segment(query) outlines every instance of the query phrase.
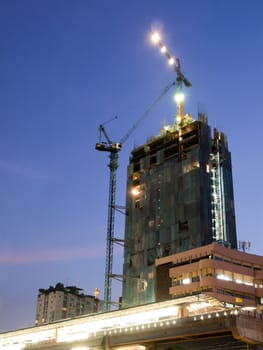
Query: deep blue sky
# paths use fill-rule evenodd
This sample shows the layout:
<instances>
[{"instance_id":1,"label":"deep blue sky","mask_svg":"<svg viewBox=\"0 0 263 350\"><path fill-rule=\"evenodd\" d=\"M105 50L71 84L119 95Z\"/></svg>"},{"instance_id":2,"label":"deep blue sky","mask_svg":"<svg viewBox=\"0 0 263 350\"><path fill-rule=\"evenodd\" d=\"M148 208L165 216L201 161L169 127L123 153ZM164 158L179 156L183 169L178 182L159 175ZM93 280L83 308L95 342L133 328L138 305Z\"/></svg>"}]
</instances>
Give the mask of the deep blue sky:
<instances>
[{"instance_id":1,"label":"deep blue sky","mask_svg":"<svg viewBox=\"0 0 263 350\"><path fill-rule=\"evenodd\" d=\"M172 54L180 57L183 71L194 86L187 93L185 110L196 118L198 109L207 113L210 125L226 133L232 155L238 239L252 241L251 253L263 255L263 238L261 221L263 192L262 187L262 129L263 123L262 102L263 60L263 2L259 0L103 0L0 0L0 245L0 331L33 325L38 288L46 288L59 282L80 287L90 295L97 286L103 295L108 188L107 154L95 151L94 146L99 137L98 125L118 114L118 119L106 125L107 130L113 140L118 141L144 112L167 84L175 79L166 61L149 42L149 32L157 27L163 34L163 39ZM172 122L175 109L172 94L168 94L123 146L118 173L117 204L123 205L125 201L125 178L129 154L134 145L138 145L157 132L164 121ZM122 252L116 248L113 272L121 273ZM116 237L123 237L123 217L117 214ZM117 299L121 290L118 282L113 282L113 296Z\"/></svg>"}]
</instances>

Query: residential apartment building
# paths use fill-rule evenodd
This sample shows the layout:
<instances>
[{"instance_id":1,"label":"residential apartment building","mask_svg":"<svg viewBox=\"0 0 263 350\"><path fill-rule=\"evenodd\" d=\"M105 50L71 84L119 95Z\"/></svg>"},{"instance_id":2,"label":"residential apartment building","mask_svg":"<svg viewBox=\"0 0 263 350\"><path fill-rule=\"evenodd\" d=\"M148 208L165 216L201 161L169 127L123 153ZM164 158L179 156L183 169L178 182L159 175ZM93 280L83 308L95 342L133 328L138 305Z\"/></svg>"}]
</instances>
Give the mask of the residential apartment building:
<instances>
[{"instance_id":1,"label":"residential apartment building","mask_svg":"<svg viewBox=\"0 0 263 350\"><path fill-rule=\"evenodd\" d=\"M97 298L97 293L95 296L87 295L81 293L82 289L72 286L64 287L63 283L59 283L54 287L50 287L47 289L39 289L39 293L37 299L37 307L36 312L35 325L39 325L44 323L48 323L54 321L86 314L102 311L103 307L103 302Z\"/></svg>"},{"instance_id":2,"label":"residential apartment building","mask_svg":"<svg viewBox=\"0 0 263 350\"><path fill-rule=\"evenodd\" d=\"M216 243L211 244L183 252L160 258L156 260L156 297L157 301L167 300L173 298L180 298L193 295L204 294L217 300L227 307L234 307L236 306L253 308L263 311L263 256L259 256L236 250L230 249Z\"/></svg>"},{"instance_id":3,"label":"residential apartment building","mask_svg":"<svg viewBox=\"0 0 263 350\"><path fill-rule=\"evenodd\" d=\"M187 114L181 123L163 127L158 135L150 139L143 145L134 149L131 153L127 174L126 209L124 260L123 273L123 307L147 303L155 301L155 259L209 244L213 242L217 242L224 246L236 249L237 247L231 160L231 155L229 151L226 136L216 130L212 132L204 115L199 115L198 120L195 121Z\"/></svg>"}]
</instances>

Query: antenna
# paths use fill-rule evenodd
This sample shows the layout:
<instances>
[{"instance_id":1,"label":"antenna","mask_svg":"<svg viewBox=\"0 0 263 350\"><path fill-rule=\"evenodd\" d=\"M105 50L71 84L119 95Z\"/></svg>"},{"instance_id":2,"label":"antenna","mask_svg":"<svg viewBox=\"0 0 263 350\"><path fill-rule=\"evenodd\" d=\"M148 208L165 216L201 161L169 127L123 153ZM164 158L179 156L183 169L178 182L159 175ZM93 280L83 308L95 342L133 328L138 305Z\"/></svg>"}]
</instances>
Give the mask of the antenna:
<instances>
[{"instance_id":1,"label":"antenna","mask_svg":"<svg viewBox=\"0 0 263 350\"><path fill-rule=\"evenodd\" d=\"M251 242L249 241L239 241L238 245L238 249L243 251L244 252L248 251L251 247Z\"/></svg>"}]
</instances>

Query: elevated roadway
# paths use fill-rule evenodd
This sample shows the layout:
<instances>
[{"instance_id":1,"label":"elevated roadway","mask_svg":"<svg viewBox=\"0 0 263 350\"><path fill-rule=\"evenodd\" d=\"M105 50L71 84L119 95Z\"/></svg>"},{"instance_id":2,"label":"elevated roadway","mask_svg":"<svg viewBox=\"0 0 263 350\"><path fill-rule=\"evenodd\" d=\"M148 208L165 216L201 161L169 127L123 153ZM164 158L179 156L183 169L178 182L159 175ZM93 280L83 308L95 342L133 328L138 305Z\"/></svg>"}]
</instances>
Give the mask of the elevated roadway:
<instances>
[{"instance_id":1,"label":"elevated roadway","mask_svg":"<svg viewBox=\"0 0 263 350\"><path fill-rule=\"evenodd\" d=\"M263 314L252 309L226 308L221 305L215 300L202 295L172 300L104 313L84 316L39 326L4 333L0 334L0 350L111 350L152 350L173 350L229 349L234 350L263 349Z\"/></svg>"}]
</instances>

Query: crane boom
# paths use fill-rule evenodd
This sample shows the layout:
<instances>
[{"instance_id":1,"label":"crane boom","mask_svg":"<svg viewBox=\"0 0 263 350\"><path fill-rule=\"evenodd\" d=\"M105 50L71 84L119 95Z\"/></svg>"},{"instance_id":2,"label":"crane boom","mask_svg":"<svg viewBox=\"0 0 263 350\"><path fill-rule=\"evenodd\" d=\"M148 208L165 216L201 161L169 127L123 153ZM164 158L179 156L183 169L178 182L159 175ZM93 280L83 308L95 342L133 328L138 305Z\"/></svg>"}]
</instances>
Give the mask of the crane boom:
<instances>
[{"instance_id":1,"label":"crane boom","mask_svg":"<svg viewBox=\"0 0 263 350\"><path fill-rule=\"evenodd\" d=\"M142 115L131 128L122 138L120 142L122 144L126 141L137 128L142 121L146 118L151 111L158 103L162 98L171 88L171 87L175 86L175 82L171 82L164 88L162 92L157 98Z\"/></svg>"}]
</instances>

